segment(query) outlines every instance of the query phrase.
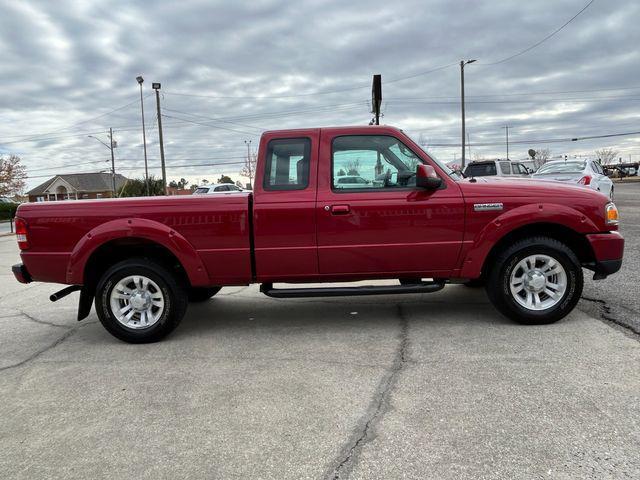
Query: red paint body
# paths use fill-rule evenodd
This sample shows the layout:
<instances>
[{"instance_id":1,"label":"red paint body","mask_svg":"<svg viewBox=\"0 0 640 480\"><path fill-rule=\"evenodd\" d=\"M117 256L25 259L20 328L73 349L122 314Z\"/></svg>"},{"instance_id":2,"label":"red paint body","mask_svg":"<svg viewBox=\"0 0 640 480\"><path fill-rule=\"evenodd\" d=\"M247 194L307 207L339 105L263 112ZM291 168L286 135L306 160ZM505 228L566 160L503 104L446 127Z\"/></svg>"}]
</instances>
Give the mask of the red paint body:
<instances>
[{"instance_id":1,"label":"red paint body","mask_svg":"<svg viewBox=\"0 0 640 480\"><path fill-rule=\"evenodd\" d=\"M29 246L20 255L31 278L36 281L76 284L84 283L85 267L94 252L107 241L126 238L154 242L166 248L179 260L193 286L246 284L254 282L315 282L380 278L475 278L481 275L484 262L494 245L515 229L538 224L559 225L585 236L592 250L591 255L595 262L622 259L624 240L616 231L618 226L605 223L605 196L584 187L527 180L480 179L456 181L400 130L390 127L367 126L265 132L261 138L254 193L213 196L169 197L52 202L20 205L17 215L26 222ZM333 191L331 187L331 144L337 135L387 135L397 137L427 164L432 166L443 181L443 188L431 190L414 187L372 191ZM271 139L307 137L311 142L311 163L308 188L294 191L273 191L262 188L266 146ZM503 210L475 211L474 204L503 203Z\"/></svg>"}]
</instances>

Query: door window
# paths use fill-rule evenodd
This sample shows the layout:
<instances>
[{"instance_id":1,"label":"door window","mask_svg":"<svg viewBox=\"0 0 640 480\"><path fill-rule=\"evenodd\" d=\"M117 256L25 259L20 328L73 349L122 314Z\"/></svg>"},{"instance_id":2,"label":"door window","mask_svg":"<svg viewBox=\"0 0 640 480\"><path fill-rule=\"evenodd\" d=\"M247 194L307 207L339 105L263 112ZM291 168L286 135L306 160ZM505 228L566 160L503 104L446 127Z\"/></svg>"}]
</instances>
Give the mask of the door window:
<instances>
[{"instance_id":1,"label":"door window","mask_svg":"<svg viewBox=\"0 0 640 480\"><path fill-rule=\"evenodd\" d=\"M503 175L510 175L511 173L511 166L510 162L500 162L500 168Z\"/></svg>"},{"instance_id":2,"label":"door window","mask_svg":"<svg viewBox=\"0 0 640 480\"><path fill-rule=\"evenodd\" d=\"M333 141L332 148L332 187L334 191L351 190L366 190L415 187L416 166L424 162L401 142L392 136L378 135L337 136Z\"/></svg>"},{"instance_id":3,"label":"door window","mask_svg":"<svg viewBox=\"0 0 640 480\"><path fill-rule=\"evenodd\" d=\"M307 138L294 138L292 139L279 139L271 140L267 147L265 170L263 185L265 190L302 190L308 187L309 181L310 159L311 141Z\"/></svg>"}]
</instances>

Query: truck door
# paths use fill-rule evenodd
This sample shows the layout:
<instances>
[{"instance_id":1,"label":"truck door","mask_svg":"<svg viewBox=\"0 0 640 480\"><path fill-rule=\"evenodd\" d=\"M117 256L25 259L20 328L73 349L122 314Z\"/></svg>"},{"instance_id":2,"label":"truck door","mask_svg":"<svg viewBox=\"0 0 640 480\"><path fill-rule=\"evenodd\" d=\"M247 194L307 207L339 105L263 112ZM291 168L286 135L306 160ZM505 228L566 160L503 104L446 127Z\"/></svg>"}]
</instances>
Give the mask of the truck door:
<instances>
[{"instance_id":1,"label":"truck door","mask_svg":"<svg viewBox=\"0 0 640 480\"><path fill-rule=\"evenodd\" d=\"M295 280L318 274L315 212L316 204L317 168L319 129L309 129L276 133L265 133L261 139L260 150L261 157L258 162L254 190L253 220L255 265L257 280L261 282Z\"/></svg>"},{"instance_id":2,"label":"truck door","mask_svg":"<svg viewBox=\"0 0 640 480\"><path fill-rule=\"evenodd\" d=\"M415 187L415 171L418 163L435 164L416 144L395 129L376 129L376 135L364 127L349 135L330 129L322 131L318 175L317 228L319 271L320 275L337 275L370 277L396 275L427 277L448 277L456 266L463 239L464 223L464 204L460 188L440 167L435 168L444 181L441 189L430 191Z\"/></svg>"}]
</instances>

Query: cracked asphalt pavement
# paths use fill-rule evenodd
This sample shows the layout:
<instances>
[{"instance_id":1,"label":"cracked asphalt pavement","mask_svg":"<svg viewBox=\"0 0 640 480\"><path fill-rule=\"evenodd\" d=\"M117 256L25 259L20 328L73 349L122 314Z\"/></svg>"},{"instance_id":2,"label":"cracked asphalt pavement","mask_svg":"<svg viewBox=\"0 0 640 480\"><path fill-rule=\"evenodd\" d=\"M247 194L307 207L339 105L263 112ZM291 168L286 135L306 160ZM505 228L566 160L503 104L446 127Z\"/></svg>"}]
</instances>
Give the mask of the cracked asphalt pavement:
<instances>
[{"instance_id":1,"label":"cracked asphalt pavement","mask_svg":"<svg viewBox=\"0 0 640 480\"><path fill-rule=\"evenodd\" d=\"M128 345L110 337L93 314L81 323L75 320L77 293L52 304L47 298L58 286L15 283L8 267L19 260L14 238L0 236L0 478L126 479L225 478L262 479L584 479L640 478L640 336L601 317L603 300L612 317L618 301L628 311L637 311L637 263L632 220L638 223L637 207L626 207L619 189L623 227L628 243L623 274L601 282L588 282L582 307L557 324L539 327L516 326L496 313L482 290L450 285L436 294L350 298L278 300L260 295L256 286L224 289L208 303L191 306L180 328L163 342L149 345Z\"/></svg>"}]
</instances>

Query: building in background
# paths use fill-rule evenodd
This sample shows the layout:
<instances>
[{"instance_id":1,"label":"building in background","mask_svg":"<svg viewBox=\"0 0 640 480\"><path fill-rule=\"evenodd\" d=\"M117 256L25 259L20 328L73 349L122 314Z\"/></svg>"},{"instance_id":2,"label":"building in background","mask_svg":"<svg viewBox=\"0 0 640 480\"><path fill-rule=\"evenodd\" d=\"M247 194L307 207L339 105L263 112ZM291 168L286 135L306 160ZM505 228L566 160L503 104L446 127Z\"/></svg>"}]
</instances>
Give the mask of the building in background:
<instances>
[{"instance_id":1,"label":"building in background","mask_svg":"<svg viewBox=\"0 0 640 480\"><path fill-rule=\"evenodd\" d=\"M115 196L112 187L112 177L111 173L80 173L76 174L67 174L55 176L26 193L30 202L38 202L62 200L72 200L91 199L110 198ZM128 179L120 174L116 174L115 178L116 192L126 183Z\"/></svg>"}]
</instances>

